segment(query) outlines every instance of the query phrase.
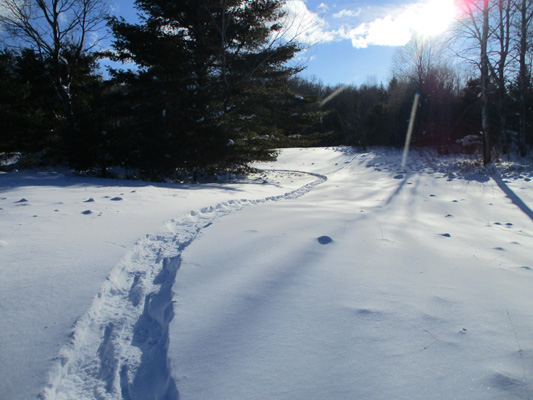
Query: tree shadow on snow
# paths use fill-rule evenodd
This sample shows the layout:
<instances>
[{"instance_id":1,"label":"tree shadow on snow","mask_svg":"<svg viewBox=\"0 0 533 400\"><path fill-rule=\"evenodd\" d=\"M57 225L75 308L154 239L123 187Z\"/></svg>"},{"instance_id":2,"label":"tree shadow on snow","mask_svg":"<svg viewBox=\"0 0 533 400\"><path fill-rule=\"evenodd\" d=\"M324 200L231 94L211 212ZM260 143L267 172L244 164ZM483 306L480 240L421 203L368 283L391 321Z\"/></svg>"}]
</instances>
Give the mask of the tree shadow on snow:
<instances>
[{"instance_id":1,"label":"tree shadow on snow","mask_svg":"<svg viewBox=\"0 0 533 400\"><path fill-rule=\"evenodd\" d=\"M498 186L506 195L512 202L514 204L523 212L533 221L533 212L514 192L514 191L507 186L499 174L494 174L492 178Z\"/></svg>"},{"instance_id":2,"label":"tree shadow on snow","mask_svg":"<svg viewBox=\"0 0 533 400\"><path fill-rule=\"evenodd\" d=\"M196 184L192 183L181 183L151 182L138 180L112 179L97 178L63 174L54 172L14 172L10 173L0 174L0 193L9 191L16 188L29 186L48 187L70 188L90 186L100 188L110 188L123 187L127 189L150 187L181 190L219 189L230 191L243 192L243 190L231 186L232 182L224 183L226 184L209 183Z\"/></svg>"}]
</instances>

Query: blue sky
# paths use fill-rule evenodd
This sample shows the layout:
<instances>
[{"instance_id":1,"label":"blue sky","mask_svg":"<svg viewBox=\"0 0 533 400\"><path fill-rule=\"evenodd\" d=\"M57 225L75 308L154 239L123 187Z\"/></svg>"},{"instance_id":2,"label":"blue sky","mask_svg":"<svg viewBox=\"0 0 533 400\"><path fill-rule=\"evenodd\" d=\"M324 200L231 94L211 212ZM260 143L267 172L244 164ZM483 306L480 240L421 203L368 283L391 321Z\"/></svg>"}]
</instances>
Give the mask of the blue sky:
<instances>
[{"instance_id":1,"label":"blue sky","mask_svg":"<svg viewBox=\"0 0 533 400\"><path fill-rule=\"evenodd\" d=\"M413 32L430 35L443 31L454 17L454 0L287 0L286 5L291 28L286 34L305 44L309 48L299 55L299 61L308 67L300 74L307 78L315 78L328 85L343 84L362 84L368 81L374 81L387 83L391 76L391 65L393 56L397 49L408 42ZM115 14L120 15L129 20L135 15L131 0L111 0Z\"/></svg>"}]
</instances>

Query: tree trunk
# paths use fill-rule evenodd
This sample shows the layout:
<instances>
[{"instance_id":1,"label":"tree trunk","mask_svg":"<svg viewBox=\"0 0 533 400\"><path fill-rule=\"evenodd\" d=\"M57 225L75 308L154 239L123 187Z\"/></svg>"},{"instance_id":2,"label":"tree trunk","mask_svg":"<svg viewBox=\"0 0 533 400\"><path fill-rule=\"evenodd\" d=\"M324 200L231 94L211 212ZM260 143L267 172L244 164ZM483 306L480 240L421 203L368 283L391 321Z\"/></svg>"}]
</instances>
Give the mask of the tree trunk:
<instances>
[{"instance_id":1,"label":"tree trunk","mask_svg":"<svg viewBox=\"0 0 533 400\"><path fill-rule=\"evenodd\" d=\"M506 109L506 100L507 92L505 82L506 84L506 75L507 59L509 54L510 42L511 12L511 1L499 0L498 8L499 14L499 44L500 46L497 76L498 90L498 109L500 125L499 134L499 144L502 148L503 153L507 153L509 148L509 143L507 130Z\"/></svg>"},{"instance_id":2,"label":"tree trunk","mask_svg":"<svg viewBox=\"0 0 533 400\"><path fill-rule=\"evenodd\" d=\"M528 79L529 77L527 63L526 59L528 46L527 40L528 30L533 13L529 13L529 0L521 0L520 17L520 33L519 56L519 149L522 156L525 156L527 152L526 143L527 119L527 98L526 94L528 87Z\"/></svg>"},{"instance_id":3,"label":"tree trunk","mask_svg":"<svg viewBox=\"0 0 533 400\"><path fill-rule=\"evenodd\" d=\"M486 167L491 161L491 144L489 130L488 108L489 102L488 96L489 76L489 63L487 49L489 29L489 0L484 0L483 11L483 22L481 42L480 66L481 68L481 90L482 112L482 126L483 148L483 162Z\"/></svg>"}]
</instances>

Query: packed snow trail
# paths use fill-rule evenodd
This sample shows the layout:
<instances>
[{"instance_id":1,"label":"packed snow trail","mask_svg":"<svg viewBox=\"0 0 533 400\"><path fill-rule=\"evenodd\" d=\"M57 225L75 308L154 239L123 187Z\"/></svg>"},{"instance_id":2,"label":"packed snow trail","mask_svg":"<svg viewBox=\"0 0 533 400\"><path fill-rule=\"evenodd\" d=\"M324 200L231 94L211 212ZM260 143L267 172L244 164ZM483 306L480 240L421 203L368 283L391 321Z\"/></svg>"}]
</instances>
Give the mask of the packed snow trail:
<instances>
[{"instance_id":1,"label":"packed snow trail","mask_svg":"<svg viewBox=\"0 0 533 400\"><path fill-rule=\"evenodd\" d=\"M182 253L183 261L175 283L175 317L171 323L169 357L181 399L389 399L495 400L528 399L533 397L533 277L533 223L491 180L446 179L441 173L395 170L380 164L376 155L359 155L340 171L327 174L329 180L301 198L274 204L263 204L229 216L209 227Z\"/></svg>"},{"instance_id":2,"label":"packed snow trail","mask_svg":"<svg viewBox=\"0 0 533 400\"><path fill-rule=\"evenodd\" d=\"M44 399L74 399L78 400L103 399L157 399L174 400L180 398L175 383L171 376L167 358L168 342L168 326L174 315L171 289L181 262L181 252L191 244L201 230L207 227L220 218L252 205L300 197L328 178L315 173L302 173L312 176L316 180L288 193L257 200L232 200L191 212L188 216L167 222L165 231L142 239L111 273L89 310L76 322L70 343L62 348L58 360L50 374L50 382L40 395Z\"/></svg>"},{"instance_id":3,"label":"packed snow trail","mask_svg":"<svg viewBox=\"0 0 533 400\"><path fill-rule=\"evenodd\" d=\"M201 398L231 398L230 393L256 392L253 398L267 398L275 389L281 398L301 398L322 382L324 398L347 398L355 392L353 379L369 389L358 398L403 398L392 393L406 391L384 380L380 372L398 369L397 380L407 382L411 394L439 390L455 376L450 360L454 357L465 376L473 376L485 390L501 394L501 398L524 398L531 390L530 302L531 270L531 227L527 212L533 208L532 166L511 164L502 171L501 187L475 171L465 173L461 159L412 155L407 170L399 169L400 153L386 150L358 155L347 149L285 149L276 162L260 168L306 171L332 178L298 200L279 201L272 210L267 204L291 191L295 197L310 190L302 185L324 180L288 172L261 173L229 184L189 185L156 184L65 176L56 172L0 173L0 312L0 398L23 400L34 398L46 384L50 364L55 366L43 395L59 399L160 397ZM175 326L191 318L193 330L208 323L198 336L197 344L207 337L206 346L183 345ZM406 357L403 348L411 341L424 352L439 350L424 361L398 368ZM191 268L205 274L204 284L215 286L198 297L198 282L191 280ZM452 331L467 341L442 349ZM71 339L72 322L87 310L100 287L100 294L87 314L77 320ZM206 361L212 374L190 372ZM190 291L171 286L175 275L177 284L191 284ZM436 385L428 375L432 367L442 382ZM194 315L195 307L211 317L211 326L203 315ZM237 346L234 352L228 344L228 332ZM204 379L204 392L195 389L199 379ZM209 253L220 256L204 265ZM392 348L394 358L379 351ZM184 215L161 228L164 221ZM137 241L145 232L157 232ZM452 398L466 398L462 391ZM222 239L216 233L221 223ZM349 337L360 343L356 349Z\"/></svg>"},{"instance_id":4,"label":"packed snow trail","mask_svg":"<svg viewBox=\"0 0 533 400\"><path fill-rule=\"evenodd\" d=\"M61 348L67 341L76 320L87 311L109 273L144 234L163 230L166 221L212 205L246 198L253 200L282 195L295 190L315 180L313 175L273 171L240 177L203 184L178 184L95 178L72 175L64 171L31 171L0 173L0 321L0 399L23 400L36 398L48 382L48 372L56 360ZM332 153L332 158L338 157L340 153Z\"/></svg>"}]
</instances>

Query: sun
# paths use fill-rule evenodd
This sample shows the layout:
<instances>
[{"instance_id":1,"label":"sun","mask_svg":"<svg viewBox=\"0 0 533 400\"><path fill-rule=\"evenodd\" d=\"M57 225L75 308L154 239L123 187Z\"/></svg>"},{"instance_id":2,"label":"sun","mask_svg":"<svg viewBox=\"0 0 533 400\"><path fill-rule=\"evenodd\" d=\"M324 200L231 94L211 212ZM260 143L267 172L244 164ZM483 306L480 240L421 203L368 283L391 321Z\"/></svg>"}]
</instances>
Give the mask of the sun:
<instances>
[{"instance_id":1,"label":"sun","mask_svg":"<svg viewBox=\"0 0 533 400\"><path fill-rule=\"evenodd\" d=\"M456 9L454 0L429 0L421 4L417 8L412 10L413 11L409 17L411 19L410 24L412 29L417 33L424 36L433 36L444 33L450 26L456 17Z\"/></svg>"}]
</instances>

